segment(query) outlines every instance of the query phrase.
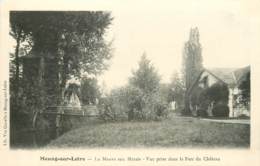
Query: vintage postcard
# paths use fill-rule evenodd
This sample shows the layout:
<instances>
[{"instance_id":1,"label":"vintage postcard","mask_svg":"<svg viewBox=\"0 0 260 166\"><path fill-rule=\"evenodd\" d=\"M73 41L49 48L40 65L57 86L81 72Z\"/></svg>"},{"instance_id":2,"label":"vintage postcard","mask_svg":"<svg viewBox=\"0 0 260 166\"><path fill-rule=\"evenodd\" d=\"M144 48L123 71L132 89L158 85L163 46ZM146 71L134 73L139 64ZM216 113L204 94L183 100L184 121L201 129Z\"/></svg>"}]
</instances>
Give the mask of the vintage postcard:
<instances>
[{"instance_id":1,"label":"vintage postcard","mask_svg":"<svg viewBox=\"0 0 260 166\"><path fill-rule=\"evenodd\" d=\"M150 0L132 1L105 0L85 1L81 0L69 1L64 0L52 1L13 1L1 0L0 5L0 31L1 71L0 84L1 88L0 103L0 165L16 166L21 165L154 165L260 165L260 127L258 95L259 90L260 52L260 2L252 0L220 0L216 1L200 0L190 0L178 1L172 0L154 1Z\"/></svg>"}]
</instances>

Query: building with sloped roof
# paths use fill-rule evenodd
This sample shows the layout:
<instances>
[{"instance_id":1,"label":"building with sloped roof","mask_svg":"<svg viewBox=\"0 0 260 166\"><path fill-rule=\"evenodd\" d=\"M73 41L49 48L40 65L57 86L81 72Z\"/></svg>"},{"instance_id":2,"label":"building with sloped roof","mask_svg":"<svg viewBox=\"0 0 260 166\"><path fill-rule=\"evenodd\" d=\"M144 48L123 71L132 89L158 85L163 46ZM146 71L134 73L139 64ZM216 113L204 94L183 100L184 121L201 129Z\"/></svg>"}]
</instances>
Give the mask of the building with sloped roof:
<instances>
[{"instance_id":1,"label":"building with sloped roof","mask_svg":"<svg viewBox=\"0 0 260 166\"><path fill-rule=\"evenodd\" d=\"M250 112L249 109L250 103L246 106L241 103L241 94L242 90L240 88L241 83L247 79L247 75L250 74L250 66L246 66L248 67L238 68L204 68L200 73L197 78L193 83L188 90L188 94L190 106L190 110L192 114L196 116L201 108L200 102L193 102L199 100L197 99L203 95L202 91L211 87L217 84L220 84L228 89L228 93L227 101L225 102L228 106L229 110L229 117L236 117L244 115L246 116L250 116ZM206 108L207 116L214 116L212 110L217 103L211 100ZM219 95L214 93L220 93L215 91L212 95Z\"/></svg>"}]
</instances>

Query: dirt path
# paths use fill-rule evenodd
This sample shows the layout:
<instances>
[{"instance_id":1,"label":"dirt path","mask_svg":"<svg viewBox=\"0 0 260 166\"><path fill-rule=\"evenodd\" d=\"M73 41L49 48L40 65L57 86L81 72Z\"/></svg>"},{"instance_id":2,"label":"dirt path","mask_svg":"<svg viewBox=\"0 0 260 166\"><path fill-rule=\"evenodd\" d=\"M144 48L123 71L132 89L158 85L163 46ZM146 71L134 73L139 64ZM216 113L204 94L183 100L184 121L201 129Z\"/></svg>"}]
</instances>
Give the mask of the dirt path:
<instances>
[{"instance_id":1,"label":"dirt path","mask_svg":"<svg viewBox=\"0 0 260 166\"><path fill-rule=\"evenodd\" d=\"M246 124L250 125L250 120L248 119L200 119L202 120L215 122L222 123L227 123L242 124Z\"/></svg>"}]
</instances>

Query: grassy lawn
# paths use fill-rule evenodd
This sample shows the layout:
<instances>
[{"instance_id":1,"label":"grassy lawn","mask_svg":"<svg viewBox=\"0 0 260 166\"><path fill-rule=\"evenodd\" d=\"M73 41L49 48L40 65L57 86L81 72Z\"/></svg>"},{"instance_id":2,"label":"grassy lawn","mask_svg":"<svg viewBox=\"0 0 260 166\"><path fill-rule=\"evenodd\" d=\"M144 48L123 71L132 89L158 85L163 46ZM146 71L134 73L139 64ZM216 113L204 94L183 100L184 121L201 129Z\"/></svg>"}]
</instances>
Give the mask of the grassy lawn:
<instances>
[{"instance_id":1,"label":"grassy lawn","mask_svg":"<svg viewBox=\"0 0 260 166\"><path fill-rule=\"evenodd\" d=\"M222 147L235 148L239 147L248 148L250 144L250 126L241 124L225 124L205 121L194 118L178 117L156 122L115 122L84 126L66 133L55 140L51 141L47 148L69 148L67 147L76 148L85 148L106 147L110 148L125 147L163 147L167 148L178 147L205 147L203 148Z\"/></svg>"}]
</instances>

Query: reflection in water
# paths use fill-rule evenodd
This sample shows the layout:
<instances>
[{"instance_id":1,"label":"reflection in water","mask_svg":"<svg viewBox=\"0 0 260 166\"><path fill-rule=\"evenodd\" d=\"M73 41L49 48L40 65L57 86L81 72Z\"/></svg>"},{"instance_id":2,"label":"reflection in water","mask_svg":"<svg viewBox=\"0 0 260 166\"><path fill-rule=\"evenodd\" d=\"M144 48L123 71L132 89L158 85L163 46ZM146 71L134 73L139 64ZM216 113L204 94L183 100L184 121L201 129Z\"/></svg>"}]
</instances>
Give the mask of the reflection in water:
<instances>
[{"instance_id":1,"label":"reflection in water","mask_svg":"<svg viewBox=\"0 0 260 166\"><path fill-rule=\"evenodd\" d=\"M11 148L39 148L44 146L48 144L50 141L55 139L64 133L61 129L47 129L49 130L39 131L23 131L10 133L12 134L10 142Z\"/></svg>"},{"instance_id":2,"label":"reflection in water","mask_svg":"<svg viewBox=\"0 0 260 166\"><path fill-rule=\"evenodd\" d=\"M79 117L67 116L63 116L62 119L62 127L57 128L57 127L52 126L48 128L44 128L39 130L34 131L32 130L28 130L28 129L23 131L19 130L10 130L11 133L10 138L11 138L10 143L12 149L35 149L43 147L49 144L52 140L56 139L67 132L71 131L83 126L87 126L90 127L98 125L104 123L104 121L99 119L98 117Z\"/></svg>"},{"instance_id":3,"label":"reflection in water","mask_svg":"<svg viewBox=\"0 0 260 166\"><path fill-rule=\"evenodd\" d=\"M25 129L21 131L21 128L18 128L11 131L11 137L10 143L12 148L37 148L42 147L48 144L51 140L55 139L61 135L65 132L68 131L80 121L80 118L76 118L69 116L63 116L56 114L49 115L43 114L37 114L36 120L35 121L36 125L32 125L38 130L32 130L25 127ZM79 86L77 83L73 82L68 82L66 86L66 89L64 93L64 100L62 105L69 108L73 107L75 111L81 110L81 105L78 95L79 97ZM61 110L62 113L65 110Z\"/></svg>"}]
</instances>

